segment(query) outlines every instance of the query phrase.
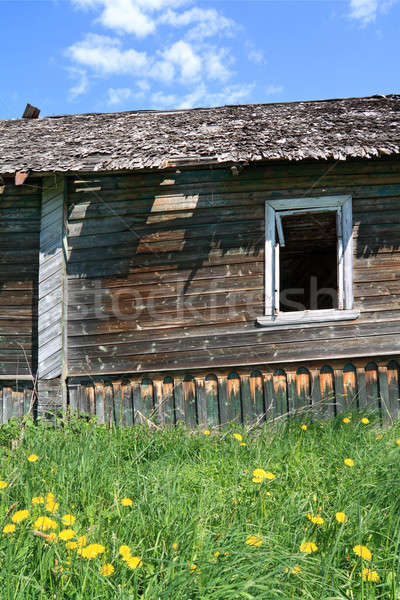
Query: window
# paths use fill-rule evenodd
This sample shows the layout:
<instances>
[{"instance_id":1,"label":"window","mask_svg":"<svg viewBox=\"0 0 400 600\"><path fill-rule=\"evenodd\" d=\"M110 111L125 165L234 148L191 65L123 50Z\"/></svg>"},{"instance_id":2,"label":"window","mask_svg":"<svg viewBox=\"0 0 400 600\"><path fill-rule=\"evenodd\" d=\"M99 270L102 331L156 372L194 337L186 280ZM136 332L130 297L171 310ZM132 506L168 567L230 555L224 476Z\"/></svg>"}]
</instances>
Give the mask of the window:
<instances>
[{"instance_id":1,"label":"window","mask_svg":"<svg viewBox=\"0 0 400 600\"><path fill-rule=\"evenodd\" d=\"M353 309L352 271L353 251L352 228L352 198L348 195L313 198L299 198L283 200L271 200L266 202L265 215L266 228L265 237L265 316L258 318L258 323L265 326L274 326L356 319L360 312Z\"/></svg>"}]
</instances>

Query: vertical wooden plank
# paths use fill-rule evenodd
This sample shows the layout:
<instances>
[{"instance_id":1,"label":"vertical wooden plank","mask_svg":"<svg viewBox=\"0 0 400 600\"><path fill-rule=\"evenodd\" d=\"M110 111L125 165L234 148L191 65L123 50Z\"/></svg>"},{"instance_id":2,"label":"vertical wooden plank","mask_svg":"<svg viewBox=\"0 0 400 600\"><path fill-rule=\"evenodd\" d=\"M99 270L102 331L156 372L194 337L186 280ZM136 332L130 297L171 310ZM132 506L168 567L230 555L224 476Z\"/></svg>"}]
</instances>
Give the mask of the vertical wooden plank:
<instances>
[{"instance_id":1,"label":"vertical wooden plank","mask_svg":"<svg viewBox=\"0 0 400 600\"><path fill-rule=\"evenodd\" d=\"M164 378L162 386L163 404L164 423L171 425L175 424L176 420L174 400L174 380L168 376Z\"/></svg>"},{"instance_id":2,"label":"vertical wooden plank","mask_svg":"<svg viewBox=\"0 0 400 600\"><path fill-rule=\"evenodd\" d=\"M343 413L346 409L347 401L347 397L344 390L343 372L341 368L334 368L334 380L336 403L336 408L337 414Z\"/></svg>"},{"instance_id":3,"label":"vertical wooden plank","mask_svg":"<svg viewBox=\"0 0 400 600\"><path fill-rule=\"evenodd\" d=\"M345 200L342 206L342 223L343 245L343 256L344 278L344 305L345 309L350 310L353 308L353 247L352 224L352 197L348 196Z\"/></svg>"},{"instance_id":4,"label":"vertical wooden plank","mask_svg":"<svg viewBox=\"0 0 400 600\"><path fill-rule=\"evenodd\" d=\"M390 413L389 390L388 385L388 380L387 367L383 365L379 365L378 370L378 377L380 401L380 406L382 419L386 422L390 422L392 420L392 416Z\"/></svg>"},{"instance_id":5,"label":"vertical wooden plank","mask_svg":"<svg viewBox=\"0 0 400 600\"><path fill-rule=\"evenodd\" d=\"M357 373L357 377L358 399L357 408L361 410L365 410L367 406L367 399L366 380L365 371L363 367L357 367L356 371Z\"/></svg>"},{"instance_id":6,"label":"vertical wooden plank","mask_svg":"<svg viewBox=\"0 0 400 600\"><path fill-rule=\"evenodd\" d=\"M222 425L228 423L229 416L228 415L228 406L229 402L228 397L228 393L227 378L225 374L223 375L218 375L218 386L219 406L220 422Z\"/></svg>"},{"instance_id":7,"label":"vertical wooden plank","mask_svg":"<svg viewBox=\"0 0 400 600\"><path fill-rule=\"evenodd\" d=\"M185 376L183 383L185 413L186 423L188 427L195 427L198 421L197 413L196 398L196 391L194 378L191 376Z\"/></svg>"},{"instance_id":8,"label":"vertical wooden plank","mask_svg":"<svg viewBox=\"0 0 400 600\"><path fill-rule=\"evenodd\" d=\"M97 419L98 424L104 425L106 421L105 398L105 391L103 383L100 382L96 382L95 387L95 407Z\"/></svg>"},{"instance_id":9,"label":"vertical wooden plank","mask_svg":"<svg viewBox=\"0 0 400 600\"><path fill-rule=\"evenodd\" d=\"M75 414L78 413L78 409L79 387L81 387L77 384L69 384L68 388L69 404L69 409L71 414Z\"/></svg>"},{"instance_id":10,"label":"vertical wooden plank","mask_svg":"<svg viewBox=\"0 0 400 600\"><path fill-rule=\"evenodd\" d=\"M240 381L239 375L235 372L228 374L227 386L228 388L228 417L230 421L237 423L241 423L242 421L241 390Z\"/></svg>"},{"instance_id":11,"label":"vertical wooden plank","mask_svg":"<svg viewBox=\"0 0 400 600\"><path fill-rule=\"evenodd\" d=\"M299 409L303 412L307 412L311 404L311 377L310 373L306 367L300 367L296 373L296 383L297 405Z\"/></svg>"},{"instance_id":12,"label":"vertical wooden plank","mask_svg":"<svg viewBox=\"0 0 400 600\"><path fill-rule=\"evenodd\" d=\"M287 371L287 390L288 396L289 414L291 417L295 416L299 407L299 400L297 394L296 373L292 371Z\"/></svg>"},{"instance_id":13,"label":"vertical wooden plank","mask_svg":"<svg viewBox=\"0 0 400 600\"><path fill-rule=\"evenodd\" d=\"M27 386L24 389L24 397L23 404L24 402L23 410L23 414L26 415L28 414L31 408L31 403L32 405L32 409L31 414L33 417L34 407L34 403L31 401L34 400L34 392L32 388ZM0 423L1 421L1 416L0 418Z\"/></svg>"},{"instance_id":14,"label":"vertical wooden plank","mask_svg":"<svg viewBox=\"0 0 400 600\"><path fill-rule=\"evenodd\" d=\"M142 423L143 420L141 415L142 415L143 410L141 398L141 385L139 379L131 379L132 400L133 404L133 413L134 423Z\"/></svg>"},{"instance_id":15,"label":"vertical wooden plank","mask_svg":"<svg viewBox=\"0 0 400 600\"><path fill-rule=\"evenodd\" d=\"M163 385L162 380L158 377L153 378L153 384L154 402L155 414L158 424L165 424L164 404L163 391Z\"/></svg>"},{"instance_id":16,"label":"vertical wooden plank","mask_svg":"<svg viewBox=\"0 0 400 600\"><path fill-rule=\"evenodd\" d=\"M2 419L4 419L3 410L3 387L4 386L0 385L0 424L4 424L5 421Z\"/></svg>"},{"instance_id":17,"label":"vertical wooden plank","mask_svg":"<svg viewBox=\"0 0 400 600\"><path fill-rule=\"evenodd\" d=\"M133 420L133 410L132 395L132 391L130 383L125 382L122 386L121 391L122 389L122 424L126 426L132 426L134 421Z\"/></svg>"},{"instance_id":18,"label":"vertical wooden plank","mask_svg":"<svg viewBox=\"0 0 400 600\"><path fill-rule=\"evenodd\" d=\"M322 401L320 381L320 374L318 369L312 368L310 369L311 377L311 399L312 409L313 415L321 414L322 410Z\"/></svg>"},{"instance_id":19,"label":"vertical wooden plank","mask_svg":"<svg viewBox=\"0 0 400 600\"><path fill-rule=\"evenodd\" d=\"M113 396L114 420L116 426L122 426L122 397L121 382L112 382Z\"/></svg>"},{"instance_id":20,"label":"vertical wooden plank","mask_svg":"<svg viewBox=\"0 0 400 600\"><path fill-rule=\"evenodd\" d=\"M365 409L373 411L380 410L379 383L378 370L377 363L371 362L367 364L365 370L366 392L367 400Z\"/></svg>"},{"instance_id":21,"label":"vertical wooden plank","mask_svg":"<svg viewBox=\"0 0 400 600\"><path fill-rule=\"evenodd\" d=\"M250 391L252 410L252 422L256 422L260 423L265 420L265 413L264 392L263 379L262 375L260 371L253 371L250 375Z\"/></svg>"},{"instance_id":22,"label":"vertical wooden plank","mask_svg":"<svg viewBox=\"0 0 400 600\"><path fill-rule=\"evenodd\" d=\"M12 414L12 388L4 386L3 391L3 423L7 423L10 418L11 418Z\"/></svg>"},{"instance_id":23,"label":"vertical wooden plank","mask_svg":"<svg viewBox=\"0 0 400 600\"><path fill-rule=\"evenodd\" d=\"M207 410L205 388L205 384L204 377L200 376L195 376L196 388L197 411L199 422L199 426L204 427L207 423Z\"/></svg>"},{"instance_id":24,"label":"vertical wooden plank","mask_svg":"<svg viewBox=\"0 0 400 600\"><path fill-rule=\"evenodd\" d=\"M345 410L356 410L358 406L358 398L357 377L357 373L356 369L353 364L348 363L343 369L343 382L345 397L345 404L344 406Z\"/></svg>"},{"instance_id":25,"label":"vertical wooden plank","mask_svg":"<svg viewBox=\"0 0 400 600\"><path fill-rule=\"evenodd\" d=\"M185 423L185 409L184 398L183 381L183 377L177 374L174 378L174 388L175 410L175 415L176 423Z\"/></svg>"},{"instance_id":26,"label":"vertical wooden plank","mask_svg":"<svg viewBox=\"0 0 400 600\"><path fill-rule=\"evenodd\" d=\"M141 396L142 414L147 418L153 418L154 402L154 388L153 381L148 378L143 378L141 384Z\"/></svg>"},{"instance_id":27,"label":"vertical wooden plank","mask_svg":"<svg viewBox=\"0 0 400 600\"><path fill-rule=\"evenodd\" d=\"M277 417L289 414L288 384L286 372L281 369L277 369L274 373L273 377L274 397L275 398L273 416Z\"/></svg>"},{"instance_id":28,"label":"vertical wooden plank","mask_svg":"<svg viewBox=\"0 0 400 600\"><path fill-rule=\"evenodd\" d=\"M321 368L320 373L320 386L321 390L322 410L324 416L328 417L333 417L336 413L336 401L335 397L334 376L332 368L328 365L326 365Z\"/></svg>"},{"instance_id":29,"label":"vertical wooden plank","mask_svg":"<svg viewBox=\"0 0 400 600\"><path fill-rule=\"evenodd\" d=\"M105 422L110 428L113 424L114 419L113 398L113 390L112 385L108 383L109 384L105 384Z\"/></svg>"},{"instance_id":30,"label":"vertical wooden plank","mask_svg":"<svg viewBox=\"0 0 400 600\"><path fill-rule=\"evenodd\" d=\"M95 415L95 398L94 389L93 385L87 385L87 392L88 410L89 414L91 417Z\"/></svg>"},{"instance_id":31,"label":"vertical wooden plank","mask_svg":"<svg viewBox=\"0 0 400 600\"><path fill-rule=\"evenodd\" d=\"M276 413L276 402L275 398L274 385L273 374L270 372L264 372L263 375L264 402L265 405L264 408L265 413L264 420L268 420L273 417Z\"/></svg>"},{"instance_id":32,"label":"vertical wooden plank","mask_svg":"<svg viewBox=\"0 0 400 600\"><path fill-rule=\"evenodd\" d=\"M218 383L217 378L214 374L209 374L205 379L205 388L207 420L207 424L210 426L214 426L220 423L219 405L218 390Z\"/></svg>"},{"instance_id":33,"label":"vertical wooden plank","mask_svg":"<svg viewBox=\"0 0 400 600\"><path fill-rule=\"evenodd\" d=\"M248 374L242 374L241 372L240 377L241 392L242 408L242 420L243 424L247 424L254 423L256 410L253 404L253 400L251 395L250 382L250 378Z\"/></svg>"},{"instance_id":34,"label":"vertical wooden plank","mask_svg":"<svg viewBox=\"0 0 400 600\"><path fill-rule=\"evenodd\" d=\"M399 366L396 361L390 361L387 366L388 389L389 407L390 414L391 414L393 419L399 419L400 399L399 401L400 395L399 391L400 389Z\"/></svg>"}]
</instances>

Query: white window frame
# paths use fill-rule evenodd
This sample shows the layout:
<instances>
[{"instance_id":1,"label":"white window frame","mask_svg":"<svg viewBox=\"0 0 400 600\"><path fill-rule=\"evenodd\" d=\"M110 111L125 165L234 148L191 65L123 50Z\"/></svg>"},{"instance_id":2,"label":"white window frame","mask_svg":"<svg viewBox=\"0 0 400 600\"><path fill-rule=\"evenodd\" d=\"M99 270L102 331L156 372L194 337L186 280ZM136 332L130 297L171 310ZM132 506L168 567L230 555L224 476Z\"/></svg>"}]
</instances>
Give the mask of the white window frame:
<instances>
[{"instance_id":1,"label":"white window frame","mask_svg":"<svg viewBox=\"0 0 400 600\"><path fill-rule=\"evenodd\" d=\"M356 319L359 315L359 311L353 308L353 248L352 225L352 196L348 195L268 200L265 205L265 315L256 320L261 325L271 327L296 325L306 323L322 323L335 321ZM288 215L324 211L336 211L337 221L338 308L334 309L312 310L285 312L279 312L279 295L280 291L279 278L280 267L279 258L280 245L284 245L284 233L282 227L281 218Z\"/></svg>"}]
</instances>

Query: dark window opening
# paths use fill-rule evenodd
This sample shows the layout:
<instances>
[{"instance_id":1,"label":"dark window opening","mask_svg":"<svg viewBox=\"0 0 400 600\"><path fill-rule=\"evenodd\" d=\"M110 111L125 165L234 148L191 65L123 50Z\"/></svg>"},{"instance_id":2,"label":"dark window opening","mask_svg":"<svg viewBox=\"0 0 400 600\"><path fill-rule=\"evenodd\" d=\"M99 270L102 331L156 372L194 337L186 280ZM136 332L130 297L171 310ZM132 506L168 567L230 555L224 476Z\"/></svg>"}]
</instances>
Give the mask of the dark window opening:
<instances>
[{"instance_id":1,"label":"dark window opening","mask_svg":"<svg viewBox=\"0 0 400 600\"><path fill-rule=\"evenodd\" d=\"M280 256L279 273L280 281L279 310L283 312L310 310L333 309L337 308L338 304L337 228L335 211L320 212L301 213L285 216L281 212L281 219L285 245L280 247Z\"/></svg>"}]
</instances>

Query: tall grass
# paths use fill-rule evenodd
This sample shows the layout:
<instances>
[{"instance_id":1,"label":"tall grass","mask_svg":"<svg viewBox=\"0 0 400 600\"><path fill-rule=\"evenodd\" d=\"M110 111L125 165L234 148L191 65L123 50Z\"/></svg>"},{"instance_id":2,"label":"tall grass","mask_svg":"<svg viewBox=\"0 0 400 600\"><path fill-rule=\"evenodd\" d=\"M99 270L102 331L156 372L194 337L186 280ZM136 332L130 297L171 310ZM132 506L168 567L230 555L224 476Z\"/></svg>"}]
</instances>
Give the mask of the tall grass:
<instances>
[{"instance_id":1,"label":"tall grass","mask_svg":"<svg viewBox=\"0 0 400 600\"><path fill-rule=\"evenodd\" d=\"M29 509L29 517L17 524L14 532L0 536L0 596L1 600L66 599L226 600L251 599L399 599L400 489L400 422L383 431L371 416L369 424L363 424L356 414L347 425L340 418L301 429L299 422L266 427L248 434L233 426L208 435L179 427L155 431L139 426L110 430L90 422L74 420L55 429L28 424L22 443L16 450L9 449L5 440L1 450L0 478L9 485L0 491L0 532L18 510ZM41 515L48 515L58 523L57 532L65 528L60 521L63 514L71 514L77 519L72 527L76 536L86 535L87 543L104 544L105 551L92 560L66 548L66 541L45 538L50 531L35 533L34 521ZM41 503L32 507L32 498L53 493L58 506L53 515ZM132 556L141 558L143 565L132 569L118 552L121 545L128 545ZM253 482L253 470L259 467L272 473L276 478ZM362 560L352 549L357 545L366 546L372 553L372 561ZM314 542L319 549L309 554L299 551L302 542ZM371 582L361 576L363 567L377 573L379 581ZM115 570L107 577L99 571L104 564L112 564ZM324 520L319 526L305 517L307 512ZM348 521L340 524L335 517L336 512L345 512ZM258 536L260 545L245 544L251 535ZM132 506L122 506L123 497L132 499ZM345 466L344 458L353 458L354 467ZM0 430L0 441L6 439L7 429ZM244 445L232 435L241 432ZM36 462L27 461L30 454L39 456Z\"/></svg>"}]
</instances>

